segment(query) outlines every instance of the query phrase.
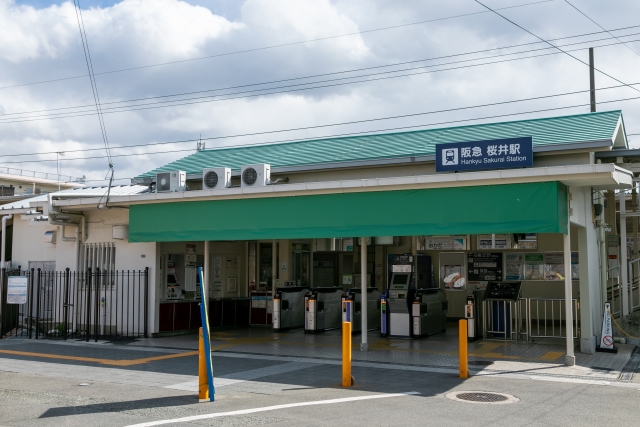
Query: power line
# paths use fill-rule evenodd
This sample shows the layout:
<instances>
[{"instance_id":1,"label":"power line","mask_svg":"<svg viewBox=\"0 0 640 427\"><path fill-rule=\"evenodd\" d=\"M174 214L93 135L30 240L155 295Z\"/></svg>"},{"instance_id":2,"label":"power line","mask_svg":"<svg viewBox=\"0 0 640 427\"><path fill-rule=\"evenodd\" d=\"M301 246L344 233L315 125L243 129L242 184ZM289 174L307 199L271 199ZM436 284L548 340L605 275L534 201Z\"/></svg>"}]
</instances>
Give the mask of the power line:
<instances>
[{"instance_id":1,"label":"power line","mask_svg":"<svg viewBox=\"0 0 640 427\"><path fill-rule=\"evenodd\" d=\"M297 131L314 129L337 126L359 124L377 121L406 118L440 113L451 112L471 109L492 107L502 105L539 100L572 95L590 92L590 89L548 95L512 100L481 104L471 106L459 107L400 115L358 120L328 124L268 131L204 138L171 141L129 145L112 147L112 149L133 148L171 144L188 143L196 141L226 139L251 136L256 136L277 133ZM18 154L7 154L3 157L12 157L57 154L54 150L53 152L33 152ZM88 149L65 150L66 153L96 151L103 150L100 148L86 148ZM595 89L599 91L619 88L624 86L623 84ZM236 146L216 147L219 148L235 147ZM637 86L640 83L632 83Z\"/></svg>"},{"instance_id":2,"label":"power line","mask_svg":"<svg viewBox=\"0 0 640 427\"><path fill-rule=\"evenodd\" d=\"M112 169L113 167L110 155L108 141L105 124L104 122L100 105L98 90L94 75L88 42L81 13L79 0L74 0L74 7L76 14L77 20L87 67L91 84L93 96L95 102L95 106L99 121L106 152L109 164L109 168Z\"/></svg>"},{"instance_id":3,"label":"power line","mask_svg":"<svg viewBox=\"0 0 640 427\"><path fill-rule=\"evenodd\" d=\"M455 57L525 46L540 43L539 41L521 44L468 52L409 61L393 64L375 66L349 70L298 77L265 82L247 84L222 88L204 90L134 99L121 101L101 102L101 106L115 104L136 102L162 98L184 96L202 93L221 91L256 86L335 75L384 68L393 67L415 63ZM314 84L332 81L353 79L361 77L400 72L410 70L481 60L551 49L547 47L522 51L451 62L390 71L365 75L326 80L279 87L291 87ZM94 105L81 105L79 106L40 110L9 113L0 114L0 118L13 119L11 116L92 107ZM230 94L210 95L205 97L189 98L177 100L170 100L164 102L179 102L192 99L199 99L220 96L225 96ZM561 45L564 47L607 40L613 37ZM560 40L604 33L605 32L589 33L553 39L550 40ZM265 88L246 92L238 92L243 93L277 89L278 88ZM73 114L80 113L84 111L71 111L64 113L54 113L57 114ZM640 34L640 33L626 34L622 37L628 37ZM128 108L133 107L130 105L112 108ZM640 26L626 27L625 29L640 27ZM138 105L153 105L148 103Z\"/></svg>"},{"instance_id":4,"label":"power line","mask_svg":"<svg viewBox=\"0 0 640 427\"><path fill-rule=\"evenodd\" d=\"M624 42L618 39L618 38L603 27L585 13L579 9L574 5L567 0L565 0L565 2L593 23L613 37L634 53L640 57L639 53Z\"/></svg>"},{"instance_id":5,"label":"power line","mask_svg":"<svg viewBox=\"0 0 640 427\"><path fill-rule=\"evenodd\" d=\"M502 15L495 10L489 7L482 3L478 0L475 0L476 2L500 17L542 41L557 49L561 52L580 62L588 67L592 67L587 63L565 51L559 47L540 37L511 20ZM640 92L640 90L628 85L622 81L610 75L595 67L593 69L606 76L636 91Z\"/></svg>"},{"instance_id":6,"label":"power line","mask_svg":"<svg viewBox=\"0 0 640 427\"><path fill-rule=\"evenodd\" d=\"M523 112L511 113L480 117L468 119L461 119L425 124L404 126L382 129L371 130L329 135L306 139L308 140L297 138L293 139L273 141L255 145L264 145L291 142L323 139L376 133L403 130L420 127L438 126L448 124L452 124L514 116L528 114L547 112L589 106L590 102L572 105L534 110ZM142 156L182 152L192 152L194 149L175 150L140 153L134 153L115 155L113 157L123 157ZM640 99L640 95L636 97L624 98L599 102L599 104L603 104L636 100ZM22 163L43 163L55 161L56 160L28 160L27 161L5 162L1 164ZM100 155L93 157L81 157L64 159L65 161L80 160L89 160L102 158ZM288 130L282 130L280 131L262 132L256 134L264 134L280 132L284 132ZM202 140L208 140L224 138L225 137L214 137L210 138L202 138ZM242 148L237 146L234 148Z\"/></svg>"},{"instance_id":7,"label":"power line","mask_svg":"<svg viewBox=\"0 0 640 427\"><path fill-rule=\"evenodd\" d=\"M411 23L360 31L356 32L319 38L287 43L277 45L267 46L200 57L154 64L108 71L94 74L95 75L103 75L137 70L202 60L253 52L278 48L313 42L369 33L423 24L433 22L470 16L486 13L486 11L474 12L446 17L438 18ZM87 75L75 76L20 84L2 87L0 89L3 89L16 87L41 84L87 77ZM553 0L543 0L534 2L500 8L496 10L503 10L522 7L555 1Z\"/></svg>"},{"instance_id":8,"label":"power line","mask_svg":"<svg viewBox=\"0 0 640 427\"><path fill-rule=\"evenodd\" d=\"M511 59L448 68L439 70L423 71L394 76L381 77L356 81L329 84L257 94L250 95L230 96L235 94L219 95L227 98L199 100L200 101L182 102L178 100L171 102L181 102L168 105L162 105L142 104L139 106L131 106L115 107L103 109L103 114L108 114L133 111L137 111L161 108L216 102L270 95L295 92L339 86L358 83L363 83L424 74L462 69L487 65L515 61L559 54L557 52L553 52L543 54ZM0 124L7 124L43 120L79 117L94 115L96 113L84 112L75 112L71 113L57 113L49 115L28 117L29 118L18 118L0 121ZM274 90L279 88L259 89L258 91L263 92L269 90ZM247 91L238 93L240 94L255 91ZM370 76L387 73L375 73ZM625 82L621 86L629 86ZM335 80L327 80L328 83ZM421 69L427 67L416 67Z\"/></svg>"}]
</instances>

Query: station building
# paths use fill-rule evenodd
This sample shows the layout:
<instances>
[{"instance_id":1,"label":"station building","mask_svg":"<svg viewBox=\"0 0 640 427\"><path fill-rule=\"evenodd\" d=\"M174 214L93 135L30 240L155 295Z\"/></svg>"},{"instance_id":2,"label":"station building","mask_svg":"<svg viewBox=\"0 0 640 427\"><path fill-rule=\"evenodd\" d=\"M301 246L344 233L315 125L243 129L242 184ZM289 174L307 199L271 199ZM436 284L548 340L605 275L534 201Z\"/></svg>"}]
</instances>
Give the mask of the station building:
<instances>
[{"instance_id":1,"label":"station building","mask_svg":"<svg viewBox=\"0 0 640 427\"><path fill-rule=\"evenodd\" d=\"M604 300L616 299L613 309L625 314L640 304L638 291L619 279L620 287L612 290L611 269L619 258L631 257L617 239L615 198L635 187L634 173L617 165L613 152L629 150L621 111L596 113L403 132L341 137L203 150L136 177L132 185L112 188L108 199L105 190L70 190L32 201L22 214L26 222L42 215L62 239L47 244L68 255L57 255L56 269L81 270L89 266L120 270L144 270L148 272L146 319L150 334L178 333L199 327L196 266L204 267L213 327L267 325L273 323L274 293L285 287L375 288L383 295L390 287L392 259L409 260L416 282L445 293L447 319L464 318L468 296L477 295L491 282L521 283L511 309L486 308L484 315L500 329L500 318L515 328L502 325L503 338L564 337L567 344L567 363L572 363L575 342L583 353L594 353L599 337ZM517 166L491 165L491 155L520 157L519 142L530 140L531 163ZM48 252L31 256L24 252L22 266L54 255ZM479 163L461 166L465 157L473 158L477 148ZM540 324L554 326L553 332L540 330ZM67 239L64 228L75 230L75 236ZM111 323L111 307L102 320ZM420 260L428 259L426 270L419 266ZM454 154L441 148L459 149ZM89 254L88 248L102 248Z\"/></svg>"}]
</instances>

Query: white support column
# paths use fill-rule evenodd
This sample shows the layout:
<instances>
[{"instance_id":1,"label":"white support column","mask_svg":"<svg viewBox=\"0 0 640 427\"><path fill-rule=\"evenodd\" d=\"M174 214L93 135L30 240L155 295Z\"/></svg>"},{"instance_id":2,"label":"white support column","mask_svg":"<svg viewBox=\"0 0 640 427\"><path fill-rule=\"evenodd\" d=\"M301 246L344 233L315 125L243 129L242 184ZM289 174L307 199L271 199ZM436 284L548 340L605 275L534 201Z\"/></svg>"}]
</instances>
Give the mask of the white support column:
<instances>
[{"instance_id":1,"label":"white support column","mask_svg":"<svg viewBox=\"0 0 640 427\"><path fill-rule=\"evenodd\" d=\"M204 241L204 255L203 278L204 282L202 286L206 295L202 295L202 298L205 302L210 294L209 286L210 284L209 277L210 279L210 241Z\"/></svg>"},{"instance_id":2,"label":"white support column","mask_svg":"<svg viewBox=\"0 0 640 427\"><path fill-rule=\"evenodd\" d=\"M360 259L361 269L361 328L361 342L360 351L368 351L367 333L368 329L367 318L368 317L367 310L367 237L361 237L361 255Z\"/></svg>"},{"instance_id":3,"label":"white support column","mask_svg":"<svg viewBox=\"0 0 640 427\"><path fill-rule=\"evenodd\" d=\"M276 253L277 255L277 242L274 238L274 240L272 240L272 279L271 288L272 286L271 293L273 297L275 295L276 283L276 278L278 269L277 260Z\"/></svg>"},{"instance_id":4,"label":"white support column","mask_svg":"<svg viewBox=\"0 0 640 427\"><path fill-rule=\"evenodd\" d=\"M624 190L619 190L620 229L620 283L621 287L620 291L621 297L621 310L622 316L627 316L629 312L628 283L628 270L627 247L627 243L626 216L623 215L626 213L626 195Z\"/></svg>"},{"instance_id":5,"label":"white support column","mask_svg":"<svg viewBox=\"0 0 640 427\"><path fill-rule=\"evenodd\" d=\"M573 334L574 334L573 325L572 289L571 260L570 229L570 222L568 221L567 235L563 235L565 276L565 317L566 325L565 329L566 333L566 349L565 364L569 366L575 365L575 360Z\"/></svg>"}]
</instances>

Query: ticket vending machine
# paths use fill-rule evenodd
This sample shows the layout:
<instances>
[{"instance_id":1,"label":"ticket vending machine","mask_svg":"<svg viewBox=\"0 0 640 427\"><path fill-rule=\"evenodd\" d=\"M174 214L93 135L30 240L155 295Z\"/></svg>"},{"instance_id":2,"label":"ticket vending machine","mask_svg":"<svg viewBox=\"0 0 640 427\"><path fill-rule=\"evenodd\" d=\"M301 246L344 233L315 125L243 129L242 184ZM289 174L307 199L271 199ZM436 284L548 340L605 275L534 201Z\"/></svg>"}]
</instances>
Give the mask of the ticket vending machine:
<instances>
[{"instance_id":1,"label":"ticket vending machine","mask_svg":"<svg viewBox=\"0 0 640 427\"><path fill-rule=\"evenodd\" d=\"M341 327L341 322L342 318L341 313L341 298L343 291L341 287L322 287L318 288L314 288L305 295L305 331L310 333L332 329L337 329Z\"/></svg>"},{"instance_id":2,"label":"ticket vending machine","mask_svg":"<svg viewBox=\"0 0 640 427\"><path fill-rule=\"evenodd\" d=\"M342 322L348 321L352 322L352 332L361 332L362 328L362 315L361 311L362 303L362 295L361 288L352 288L342 295ZM370 287L367 290L367 325L369 330L380 328L380 322L381 318L380 313L380 293L376 288ZM350 305L345 303L350 301Z\"/></svg>"},{"instance_id":3,"label":"ticket vending machine","mask_svg":"<svg viewBox=\"0 0 640 427\"><path fill-rule=\"evenodd\" d=\"M305 303L304 296L310 289L306 287L278 287L276 289L273 301L273 331L278 331L295 328L304 327L305 323Z\"/></svg>"},{"instance_id":4,"label":"ticket vending machine","mask_svg":"<svg viewBox=\"0 0 640 427\"><path fill-rule=\"evenodd\" d=\"M391 280L389 284L387 308L389 312L389 335L399 337L410 337L412 332L412 326L410 305L413 301L414 295L414 290L412 286L410 272L397 272L392 274Z\"/></svg>"}]
</instances>

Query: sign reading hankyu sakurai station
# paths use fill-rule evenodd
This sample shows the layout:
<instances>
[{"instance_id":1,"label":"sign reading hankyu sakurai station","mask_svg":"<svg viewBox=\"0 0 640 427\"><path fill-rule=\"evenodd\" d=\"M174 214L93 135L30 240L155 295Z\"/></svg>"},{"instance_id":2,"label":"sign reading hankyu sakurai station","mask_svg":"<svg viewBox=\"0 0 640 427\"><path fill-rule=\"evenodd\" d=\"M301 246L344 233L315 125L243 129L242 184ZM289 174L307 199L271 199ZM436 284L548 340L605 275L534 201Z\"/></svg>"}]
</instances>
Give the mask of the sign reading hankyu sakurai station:
<instances>
[{"instance_id":1,"label":"sign reading hankyu sakurai station","mask_svg":"<svg viewBox=\"0 0 640 427\"><path fill-rule=\"evenodd\" d=\"M533 163L532 137L514 138L440 144L436 144L436 172L447 172L477 170L531 167Z\"/></svg>"}]
</instances>

